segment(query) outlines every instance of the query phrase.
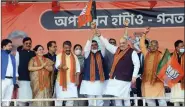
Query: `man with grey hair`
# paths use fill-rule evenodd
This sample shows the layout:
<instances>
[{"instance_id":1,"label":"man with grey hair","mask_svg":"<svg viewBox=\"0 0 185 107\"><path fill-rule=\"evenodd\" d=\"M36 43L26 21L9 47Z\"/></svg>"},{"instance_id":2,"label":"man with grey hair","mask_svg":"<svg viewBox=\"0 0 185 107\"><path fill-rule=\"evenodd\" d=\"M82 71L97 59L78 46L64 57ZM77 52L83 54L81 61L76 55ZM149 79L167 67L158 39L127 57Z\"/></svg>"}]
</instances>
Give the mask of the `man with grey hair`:
<instances>
[{"instance_id":1,"label":"man with grey hair","mask_svg":"<svg viewBox=\"0 0 185 107\"><path fill-rule=\"evenodd\" d=\"M13 46L12 51L11 53L15 56L16 60L16 64L17 68L16 66L17 69L19 65L19 55L17 49L19 47L23 45L22 42L23 38L28 37L28 36L25 32L17 30L16 30L12 32L8 35L7 39L10 39L12 42L12 48Z\"/></svg>"},{"instance_id":2,"label":"man with grey hair","mask_svg":"<svg viewBox=\"0 0 185 107\"><path fill-rule=\"evenodd\" d=\"M16 30L12 32L8 35L7 39L10 39L12 41L13 49L13 53L15 54L17 50L17 46L18 47L22 45L22 42L23 38L28 37L28 36L25 32L17 30Z\"/></svg>"}]
</instances>

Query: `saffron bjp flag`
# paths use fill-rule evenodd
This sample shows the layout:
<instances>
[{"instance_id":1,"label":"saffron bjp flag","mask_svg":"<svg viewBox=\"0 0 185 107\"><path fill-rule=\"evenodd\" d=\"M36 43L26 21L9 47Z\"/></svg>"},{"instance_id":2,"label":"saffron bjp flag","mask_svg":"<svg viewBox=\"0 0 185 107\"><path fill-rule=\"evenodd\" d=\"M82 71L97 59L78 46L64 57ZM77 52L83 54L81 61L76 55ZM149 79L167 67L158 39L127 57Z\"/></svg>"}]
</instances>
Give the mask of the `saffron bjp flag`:
<instances>
[{"instance_id":1,"label":"saffron bjp flag","mask_svg":"<svg viewBox=\"0 0 185 107\"><path fill-rule=\"evenodd\" d=\"M167 50L169 49L166 49L164 54L160 62L159 63L157 70L157 76L160 80L164 82L164 84L168 85L168 87L172 88L170 87L172 87L182 79L184 75L184 73L181 66L180 65L174 55L172 56L171 56L169 51Z\"/></svg>"},{"instance_id":2,"label":"saffron bjp flag","mask_svg":"<svg viewBox=\"0 0 185 107\"><path fill-rule=\"evenodd\" d=\"M83 9L79 16L78 17L78 26L79 28L83 26L87 23L92 21L93 17L92 19L92 11L91 13L92 5L92 0L89 0L89 1L85 8L83 8Z\"/></svg>"}]
</instances>

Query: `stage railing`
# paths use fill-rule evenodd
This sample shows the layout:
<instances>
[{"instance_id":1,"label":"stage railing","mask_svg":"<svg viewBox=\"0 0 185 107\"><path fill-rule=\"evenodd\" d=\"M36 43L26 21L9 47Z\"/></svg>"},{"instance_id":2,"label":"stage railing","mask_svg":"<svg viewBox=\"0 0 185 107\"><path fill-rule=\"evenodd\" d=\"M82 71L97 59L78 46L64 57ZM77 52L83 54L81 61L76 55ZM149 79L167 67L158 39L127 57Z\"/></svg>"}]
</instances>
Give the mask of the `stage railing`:
<instances>
[{"instance_id":1,"label":"stage railing","mask_svg":"<svg viewBox=\"0 0 185 107\"><path fill-rule=\"evenodd\" d=\"M54 98L46 99L16 99L6 100L2 100L2 102L7 101L11 102L10 101L14 102L14 106L17 106L17 102L26 102L30 101L28 102L37 101L62 101L75 100L73 101L78 100L78 101L81 100L134 100L135 104L135 106L138 106L138 100L142 100L143 102L143 106L146 106L146 100L149 99L162 99L166 100L173 99L185 99L183 98L177 98L163 97L149 97L151 98L147 97L131 97L125 98L111 97L105 97L101 98L70 98L58 99Z\"/></svg>"}]
</instances>

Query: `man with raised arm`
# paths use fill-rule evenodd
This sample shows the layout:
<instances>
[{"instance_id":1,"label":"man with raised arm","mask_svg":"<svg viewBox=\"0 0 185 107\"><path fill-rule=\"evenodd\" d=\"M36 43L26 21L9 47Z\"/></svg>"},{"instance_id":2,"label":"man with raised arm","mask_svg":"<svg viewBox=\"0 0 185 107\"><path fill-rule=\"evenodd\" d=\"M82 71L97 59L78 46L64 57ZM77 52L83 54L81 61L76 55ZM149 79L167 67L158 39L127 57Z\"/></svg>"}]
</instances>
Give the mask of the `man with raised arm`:
<instances>
[{"instance_id":1,"label":"man with raised arm","mask_svg":"<svg viewBox=\"0 0 185 107\"><path fill-rule=\"evenodd\" d=\"M162 57L162 53L158 50L159 46L158 41L156 40L151 40L151 42L149 44L149 52L145 45L145 41L146 35L149 31L151 29L147 28L143 34L140 40L140 45L141 51L143 54L145 59L144 62L144 71L142 77L142 96L145 97L163 97L165 96L164 91L165 91L164 84L161 80L157 77L156 72L159 62L160 61ZM151 99L147 99L146 101L149 107L150 106L156 106L156 104L155 100ZM166 101L162 99L160 99L159 101L158 99L159 105L160 106L167 106Z\"/></svg>"},{"instance_id":2,"label":"man with raised arm","mask_svg":"<svg viewBox=\"0 0 185 107\"><path fill-rule=\"evenodd\" d=\"M112 95L119 98L125 98L130 97L130 94L131 84L135 83L139 71L140 65L139 58L136 51L133 50L128 44L128 42L125 36L120 39L119 43L119 47L115 46L110 44L107 39L105 39L102 35L98 36L100 37L101 42L105 45L106 49L110 51L113 55L114 53L114 58L111 70L109 75L110 77L110 78L104 92L105 95ZM115 100L116 106L123 106L122 101L123 100ZM126 99L124 102L125 106L130 106L130 100ZM127 28L125 30L125 34L123 35L127 35Z\"/></svg>"},{"instance_id":3,"label":"man with raised arm","mask_svg":"<svg viewBox=\"0 0 185 107\"><path fill-rule=\"evenodd\" d=\"M84 48L84 53L85 57L84 66L83 77L80 90L80 94L84 94L87 95L88 98L102 98L104 87L104 81L109 78L105 76L106 74L106 73L103 68L103 62L105 54L105 48L102 46L101 50L98 50L99 45L98 45L97 41L93 40L93 37L90 37L90 40L88 40ZM89 106L103 106L103 100L96 100L96 103L95 100L89 100ZM92 27L94 31L95 26L94 24L96 23L91 23L91 27ZM94 32L93 35L97 35L98 32Z\"/></svg>"}]
</instances>

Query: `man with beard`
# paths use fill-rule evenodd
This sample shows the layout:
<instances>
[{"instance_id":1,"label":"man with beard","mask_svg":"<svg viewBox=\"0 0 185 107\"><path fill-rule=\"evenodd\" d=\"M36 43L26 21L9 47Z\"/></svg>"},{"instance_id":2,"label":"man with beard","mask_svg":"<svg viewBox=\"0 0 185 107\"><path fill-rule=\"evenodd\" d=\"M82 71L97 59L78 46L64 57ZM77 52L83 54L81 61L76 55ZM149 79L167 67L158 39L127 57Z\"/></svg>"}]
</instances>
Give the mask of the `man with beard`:
<instances>
[{"instance_id":1,"label":"man with beard","mask_svg":"<svg viewBox=\"0 0 185 107\"><path fill-rule=\"evenodd\" d=\"M1 86L2 90L1 97L3 100L11 100L12 95L13 91L13 88L16 83L16 81L18 77L18 73L16 67L16 63L15 56L14 56L10 54L12 49L12 41L8 39L5 39L1 41L1 72L2 88ZM2 102L2 106L8 106L11 104L8 102Z\"/></svg>"},{"instance_id":2,"label":"man with beard","mask_svg":"<svg viewBox=\"0 0 185 107\"><path fill-rule=\"evenodd\" d=\"M113 55L114 53L114 58L111 70L109 74L110 78L104 92L105 95L112 95L120 98L123 97L125 98L130 97L130 92L131 84L133 84L137 81L136 80L140 66L140 64L138 56L136 52L137 51L132 50L128 44L128 41L123 36L120 40L120 46L118 47L110 44L107 39L105 39L101 34L100 39L105 46L107 50L109 50ZM115 100L115 105L118 106L123 106L122 104L122 100ZM125 107L126 106L130 106L130 100L124 100Z\"/></svg>"},{"instance_id":3,"label":"man with beard","mask_svg":"<svg viewBox=\"0 0 185 107\"><path fill-rule=\"evenodd\" d=\"M88 98L102 98L104 85L105 77L105 73L103 69L103 58L105 54L105 50L101 49L101 51L98 50L98 45L97 41L93 40L92 39L88 40L84 48L85 61L84 62L84 68L83 77L80 89L80 94L84 94L87 95ZM94 100L88 100L89 106L103 106L103 100L98 100L97 99L96 104Z\"/></svg>"},{"instance_id":4,"label":"man with beard","mask_svg":"<svg viewBox=\"0 0 185 107\"><path fill-rule=\"evenodd\" d=\"M80 65L78 59L71 51L72 45L70 41L65 41L63 44L63 49L62 53L58 54L57 57L55 66L58 70L58 73L56 82L55 86L56 96L58 98L77 98L78 96L77 89L78 83L79 85L79 81ZM66 106L72 106L74 105L74 101L68 101L70 100L66 101ZM62 106L63 101L56 101L55 107L56 106Z\"/></svg>"},{"instance_id":5,"label":"man with beard","mask_svg":"<svg viewBox=\"0 0 185 107\"><path fill-rule=\"evenodd\" d=\"M18 52L19 54L19 68L18 66L19 80L18 78L19 82L18 97L18 99L32 99L32 92L30 84L30 77L28 68L28 64L31 58L35 56L35 52L33 51L31 51L32 43L32 41L30 37L25 37L23 40L23 49ZM28 102L19 102L18 104L19 106L23 106L28 105Z\"/></svg>"}]
</instances>

